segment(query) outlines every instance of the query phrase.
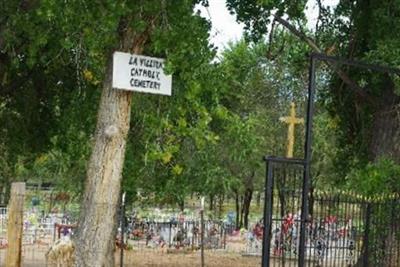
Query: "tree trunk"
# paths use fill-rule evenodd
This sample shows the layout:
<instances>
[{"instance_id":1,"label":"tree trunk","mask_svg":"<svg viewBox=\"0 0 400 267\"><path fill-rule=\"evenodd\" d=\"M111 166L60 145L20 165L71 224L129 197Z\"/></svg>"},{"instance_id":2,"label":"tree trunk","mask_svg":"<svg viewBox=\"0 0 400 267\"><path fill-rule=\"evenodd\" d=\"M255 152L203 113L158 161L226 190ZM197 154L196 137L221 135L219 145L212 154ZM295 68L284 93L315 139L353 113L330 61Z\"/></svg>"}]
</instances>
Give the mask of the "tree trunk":
<instances>
[{"instance_id":1,"label":"tree trunk","mask_svg":"<svg viewBox=\"0 0 400 267\"><path fill-rule=\"evenodd\" d=\"M214 195L212 194L210 194L210 197L209 210L212 211L214 210Z\"/></svg>"},{"instance_id":2,"label":"tree trunk","mask_svg":"<svg viewBox=\"0 0 400 267\"><path fill-rule=\"evenodd\" d=\"M218 218L221 219L222 217L222 212L224 200L225 198L224 199L224 194L220 194L219 198L218 209Z\"/></svg>"},{"instance_id":3,"label":"tree trunk","mask_svg":"<svg viewBox=\"0 0 400 267\"><path fill-rule=\"evenodd\" d=\"M236 214L236 218L235 222L237 230L238 229L240 229L240 207L239 194L237 190L235 193L235 198Z\"/></svg>"},{"instance_id":4,"label":"tree trunk","mask_svg":"<svg viewBox=\"0 0 400 267\"><path fill-rule=\"evenodd\" d=\"M244 218L243 214L244 212L243 207L243 203L244 197L242 196L240 196L240 201L241 205L240 212L239 227L240 229L243 228L243 216Z\"/></svg>"},{"instance_id":5,"label":"tree trunk","mask_svg":"<svg viewBox=\"0 0 400 267\"><path fill-rule=\"evenodd\" d=\"M121 179L125 153L125 148L127 135L129 128L132 92L114 89L112 87L112 61L110 61L107 67L107 75L104 83L98 115L94 146L88 167L86 185L78 231L76 235L76 266L84 267L89 266L110 267L114 267L114 252L117 218L118 202L120 194Z\"/></svg>"},{"instance_id":6,"label":"tree trunk","mask_svg":"<svg viewBox=\"0 0 400 267\"><path fill-rule=\"evenodd\" d=\"M243 211L243 225L247 230L249 226L249 220L248 220L250 209L251 202L253 193L253 190L249 188L247 189L246 190L244 196L242 209Z\"/></svg>"},{"instance_id":7,"label":"tree trunk","mask_svg":"<svg viewBox=\"0 0 400 267\"><path fill-rule=\"evenodd\" d=\"M103 89L98 114L95 135L95 141L88 167L85 189L78 228L76 236L75 266L84 267L94 266L99 267L114 267L114 254L117 225L117 215L125 153L126 141L130 123L132 91L112 89L112 57L110 56L107 66L106 76L103 83ZM133 32L128 31L122 36L120 50L140 54L145 42L143 36L135 36Z\"/></svg>"},{"instance_id":8,"label":"tree trunk","mask_svg":"<svg viewBox=\"0 0 400 267\"><path fill-rule=\"evenodd\" d=\"M179 203L178 204L181 212L183 212L185 207L185 203L184 199L182 199L178 201Z\"/></svg>"},{"instance_id":9,"label":"tree trunk","mask_svg":"<svg viewBox=\"0 0 400 267\"><path fill-rule=\"evenodd\" d=\"M380 103L373 117L373 122L370 146L370 160L376 160L383 156L389 157L399 163L400 163L400 105L399 107L400 97L394 93L394 83L388 79L388 80L385 84L385 88L382 88L382 94L380 98Z\"/></svg>"},{"instance_id":10,"label":"tree trunk","mask_svg":"<svg viewBox=\"0 0 400 267\"><path fill-rule=\"evenodd\" d=\"M247 230L249 225L248 218L253 194L254 184L255 171L252 171L250 175L247 178L246 176L245 190L243 198L242 210L243 224L240 226L244 226Z\"/></svg>"},{"instance_id":11,"label":"tree trunk","mask_svg":"<svg viewBox=\"0 0 400 267\"><path fill-rule=\"evenodd\" d=\"M53 191L51 191L49 198L49 206L48 213L49 215L52 211L53 207L53 200L54 202L53 197Z\"/></svg>"}]
</instances>

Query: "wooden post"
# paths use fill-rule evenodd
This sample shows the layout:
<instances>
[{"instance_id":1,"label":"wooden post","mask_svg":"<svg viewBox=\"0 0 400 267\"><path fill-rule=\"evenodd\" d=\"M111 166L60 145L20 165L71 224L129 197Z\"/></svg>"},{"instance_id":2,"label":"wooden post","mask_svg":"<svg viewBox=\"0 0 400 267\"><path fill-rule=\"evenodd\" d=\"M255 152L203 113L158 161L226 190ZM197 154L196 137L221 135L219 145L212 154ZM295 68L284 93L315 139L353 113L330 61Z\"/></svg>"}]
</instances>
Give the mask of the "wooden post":
<instances>
[{"instance_id":1,"label":"wooden post","mask_svg":"<svg viewBox=\"0 0 400 267\"><path fill-rule=\"evenodd\" d=\"M16 183L12 183L10 199L8 207L8 218L7 233L8 247L6 257L6 267L22 267L21 262L22 256L21 252L22 244L23 218L23 213L25 194L25 183L20 182Z\"/></svg>"}]
</instances>

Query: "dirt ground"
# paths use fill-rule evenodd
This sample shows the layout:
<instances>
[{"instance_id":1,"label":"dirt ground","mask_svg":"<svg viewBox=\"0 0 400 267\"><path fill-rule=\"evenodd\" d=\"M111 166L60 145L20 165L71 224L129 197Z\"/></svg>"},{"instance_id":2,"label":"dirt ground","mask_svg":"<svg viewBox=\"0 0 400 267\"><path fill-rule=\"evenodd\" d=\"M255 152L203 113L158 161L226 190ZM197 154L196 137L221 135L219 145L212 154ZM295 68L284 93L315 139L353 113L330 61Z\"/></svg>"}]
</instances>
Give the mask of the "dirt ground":
<instances>
[{"instance_id":1,"label":"dirt ground","mask_svg":"<svg viewBox=\"0 0 400 267\"><path fill-rule=\"evenodd\" d=\"M155 251L148 251L145 250L141 251L130 251L125 254L124 261L127 265L125 266L150 267L190 267L201 266L201 257L199 251L188 253L170 254L170 253ZM239 254L222 251L205 251L205 267L257 267L261 266L261 257L244 257ZM119 263L118 259L117 265Z\"/></svg>"},{"instance_id":2,"label":"dirt ground","mask_svg":"<svg viewBox=\"0 0 400 267\"><path fill-rule=\"evenodd\" d=\"M128 251L124 250L124 267L201 267L201 262L200 251L188 252L190 251L174 251L170 253L166 250L141 248L136 250ZM205 267L261 267L261 257L253 256L243 256L237 252L230 252L222 250L205 250ZM32 245L28 246L24 246L22 256L22 267L51 267L47 265L45 259L45 254L48 248L47 246L39 245ZM0 266L4 266L6 249L0 249ZM120 267L120 251L116 251L115 256L115 267ZM277 259L273 259L269 266L284 266ZM340 263L335 264L324 264L324 266L334 267L335 266L345 266L344 262ZM286 266L297 266L296 261L288 261ZM315 262L308 264L308 266L317 266Z\"/></svg>"},{"instance_id":3,"label":"dirt ground","mask_svg":"<svg viewBox=\"0 0 400 267\"><path fill-rule=\"evenodd\" d=\"M152 249L142 249L134 251L124 251L124 267L192 267L201 266L200 251L191 252L167 253L166 249L164 251ZM261 257L244 257L237 253L222 251L205 251L205 267L257 267L261 266ZM23 267L46 267L45 254L48 248L47 246L32 245L24 247L23 252ZM6 250L3 248L0 252L0 266L4 266L5 254ZM115 253L116 259L116 267L120 266L120 250Z\"/></svg>"}]
</instances>

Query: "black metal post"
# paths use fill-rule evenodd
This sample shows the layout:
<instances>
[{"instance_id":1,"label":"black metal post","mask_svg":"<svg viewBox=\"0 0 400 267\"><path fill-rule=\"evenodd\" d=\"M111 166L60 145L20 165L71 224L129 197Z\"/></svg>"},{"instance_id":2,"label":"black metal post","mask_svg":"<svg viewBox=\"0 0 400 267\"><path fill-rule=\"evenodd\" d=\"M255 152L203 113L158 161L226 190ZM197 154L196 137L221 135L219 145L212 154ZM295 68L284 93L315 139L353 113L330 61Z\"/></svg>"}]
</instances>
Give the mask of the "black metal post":
<instances>
[{"instance_id":1,"label":"black metal post","mask_svg":"<svg viewBox=\"0 0 400 267\"><path fill-rule=\"evenodd\" d=\"M315 84L315 79L316 61L314 57L314 55L312 55L310 59L309 76L308 100L307 109L306 125L306 129L305 150L304 148L305 154L304 158L306 167L310 165L311 159L311 155L312 151L311 147L312 143L312 132L313 120L314 106Z\"/></svg>"},{"instance_id":2,"label":"black metal post","mask_svg":"<svg viewBox=\"0 0 400 267\"><path fill-rule=\"evenodd\" d=\"M301 267L305 266L306 244L306 226L308 219L308 194L310 187L310 172L311 156L312 152L311 148L312 140L312 129L313 119L314 105L315 83L315 64L316 62L313 54L310 59L309 76L308 101L307 109L306 128L305 153L305 161L303 182L302 195L302 204L301 217L300 236L299 251L298 266Z\"/></svg>"},{"instance_id":3,"label":"black metal post","mask_svg":"<svg viewBox=\"0 0 400 267\"><path fill-rule=\"evenodd\" d=\"M264 192L265 192L264 205L264 214L263 218L264 224L263 235L262 258L262 267L270 267L269 257L270 259L271 241L272 215L273 211L273 201L272 203L273 197L272 198L273 190L273 186L272 163L268 159L266 163L267 167L265 184L266 186Z\"/></svg>"},{"instance_id":4,"label":"black metal post","mask_svg":"<svg viewBox=\"0 0 400 267\"><path fill-rule=\"evenodd\" d=\"M286 158L271 156L265 156L264 159L264 161L269 161L277 163L286 163L300 165L305 165L306 163L307 162L303 159L293 158Z\"/></svg>"},{"instance_id":5,"label":"black metal post","mask_svg":"<svg viewBox=\"0 0 400 267\"><path fill-rule=\"evenodd\" d=\"M371 203L368 202L366 207L365 228L363 244L364 248L363 255L363 267L368 267L369 265L369 238L371 215Z\"/></svg>"}]
</instances>

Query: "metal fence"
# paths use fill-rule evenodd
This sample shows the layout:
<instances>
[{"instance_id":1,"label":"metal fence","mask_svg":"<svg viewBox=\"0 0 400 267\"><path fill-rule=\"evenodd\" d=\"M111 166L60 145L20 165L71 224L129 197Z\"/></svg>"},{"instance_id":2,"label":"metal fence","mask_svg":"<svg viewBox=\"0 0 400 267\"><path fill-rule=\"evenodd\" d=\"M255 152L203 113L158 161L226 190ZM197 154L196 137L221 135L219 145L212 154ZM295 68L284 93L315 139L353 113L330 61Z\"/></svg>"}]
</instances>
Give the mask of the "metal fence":
<instances>
[{"instance_id":1,"label":"metal fence","mask_svg":"<svg viewBox=\"0 0 400 267\"><path fill-rule=\"evenodd\" d=\"M303 166L299 164L291 164L287 162L275 162L270 165L268 176L270 186L269 201L266 211L266 240L265 251L268 261L266 266L290 266L347 267L358 266L367 267L371 266L394 267L400 266L400 197L396 195L376 197L365 197L349 192L316 192L310 191L305 200L307 202L306 219L302 225L303 189ZM304 261L299 260L301 250L304 251ZM304 235L304 242L301 241L302 226Z\"/></svg>"},{"instance_id":2,"label":"metal fence","mask_svg":"<svg viewBox=\"0 0 400 267\"><path fill-rule=\"evenodd\" d=\"M156 218L152 215L152 219L140 218L131 219L131 214L125 214L124 219L120 218L116 239L115 266L121 266L121 259L124 266L184 266L199 265L201 261L200 248L202 244L200 238L202 229L200 218L193 216L186 218L178 215L172 217L168 222L163 218ZM46 254L57 239L73 235L75 231L75 221L68 220L63 214L42 214L42 212L34 212L30 209L24 213L22 256L22 266L36 267L53 266L46 259ZM204 219L204 257L206 266L232 266L240 266L244 267L251 266L258 266L261 258L245 258L241 256L245 246L245 240L246 234L239 231L234 230L232 225L227 225L221 221L216 221ZM7 249L7 209L3 207L0 211L0 266L3 266ZM124 242L121 243L121 232L124 233ZM120 225L122 220L125 225ZM225 261L226 265L220 262Z\"/></svg>"},{"instance_id":3,"label":"metal fence","mask_svg":"<svg viewBox=\"0 0 400 267\"><path fill-rule=\"evenodd\" d=\"M24 211L24 220L22 240L22 266L46 266L45 255L54 241L58 238L56 224L70 224L70 220L62 214L50 214L43 216L39 213L31 210ZM6 251L8 246L7 233L7 208L0 208L0 266L4 265Z\"/></svg>"},{"instance_id":4,"label":"metal fence","mask_svg":"<svg viewBox=\"0 0 400 267\"><path fill-rule=\"evenodd\" d=\"M196 248L200 247L200 235L201 225L200 220L182 221L155 221L137 220L128 223L126 227L126 243L135 247L145 247L149 248L164 247L184 248L185 247ZM216 249L225 248L226 244L226 233L224 223L219 221L206 220L204 224L204 244L207 249Z\"/></svg>"}]
</instances>

